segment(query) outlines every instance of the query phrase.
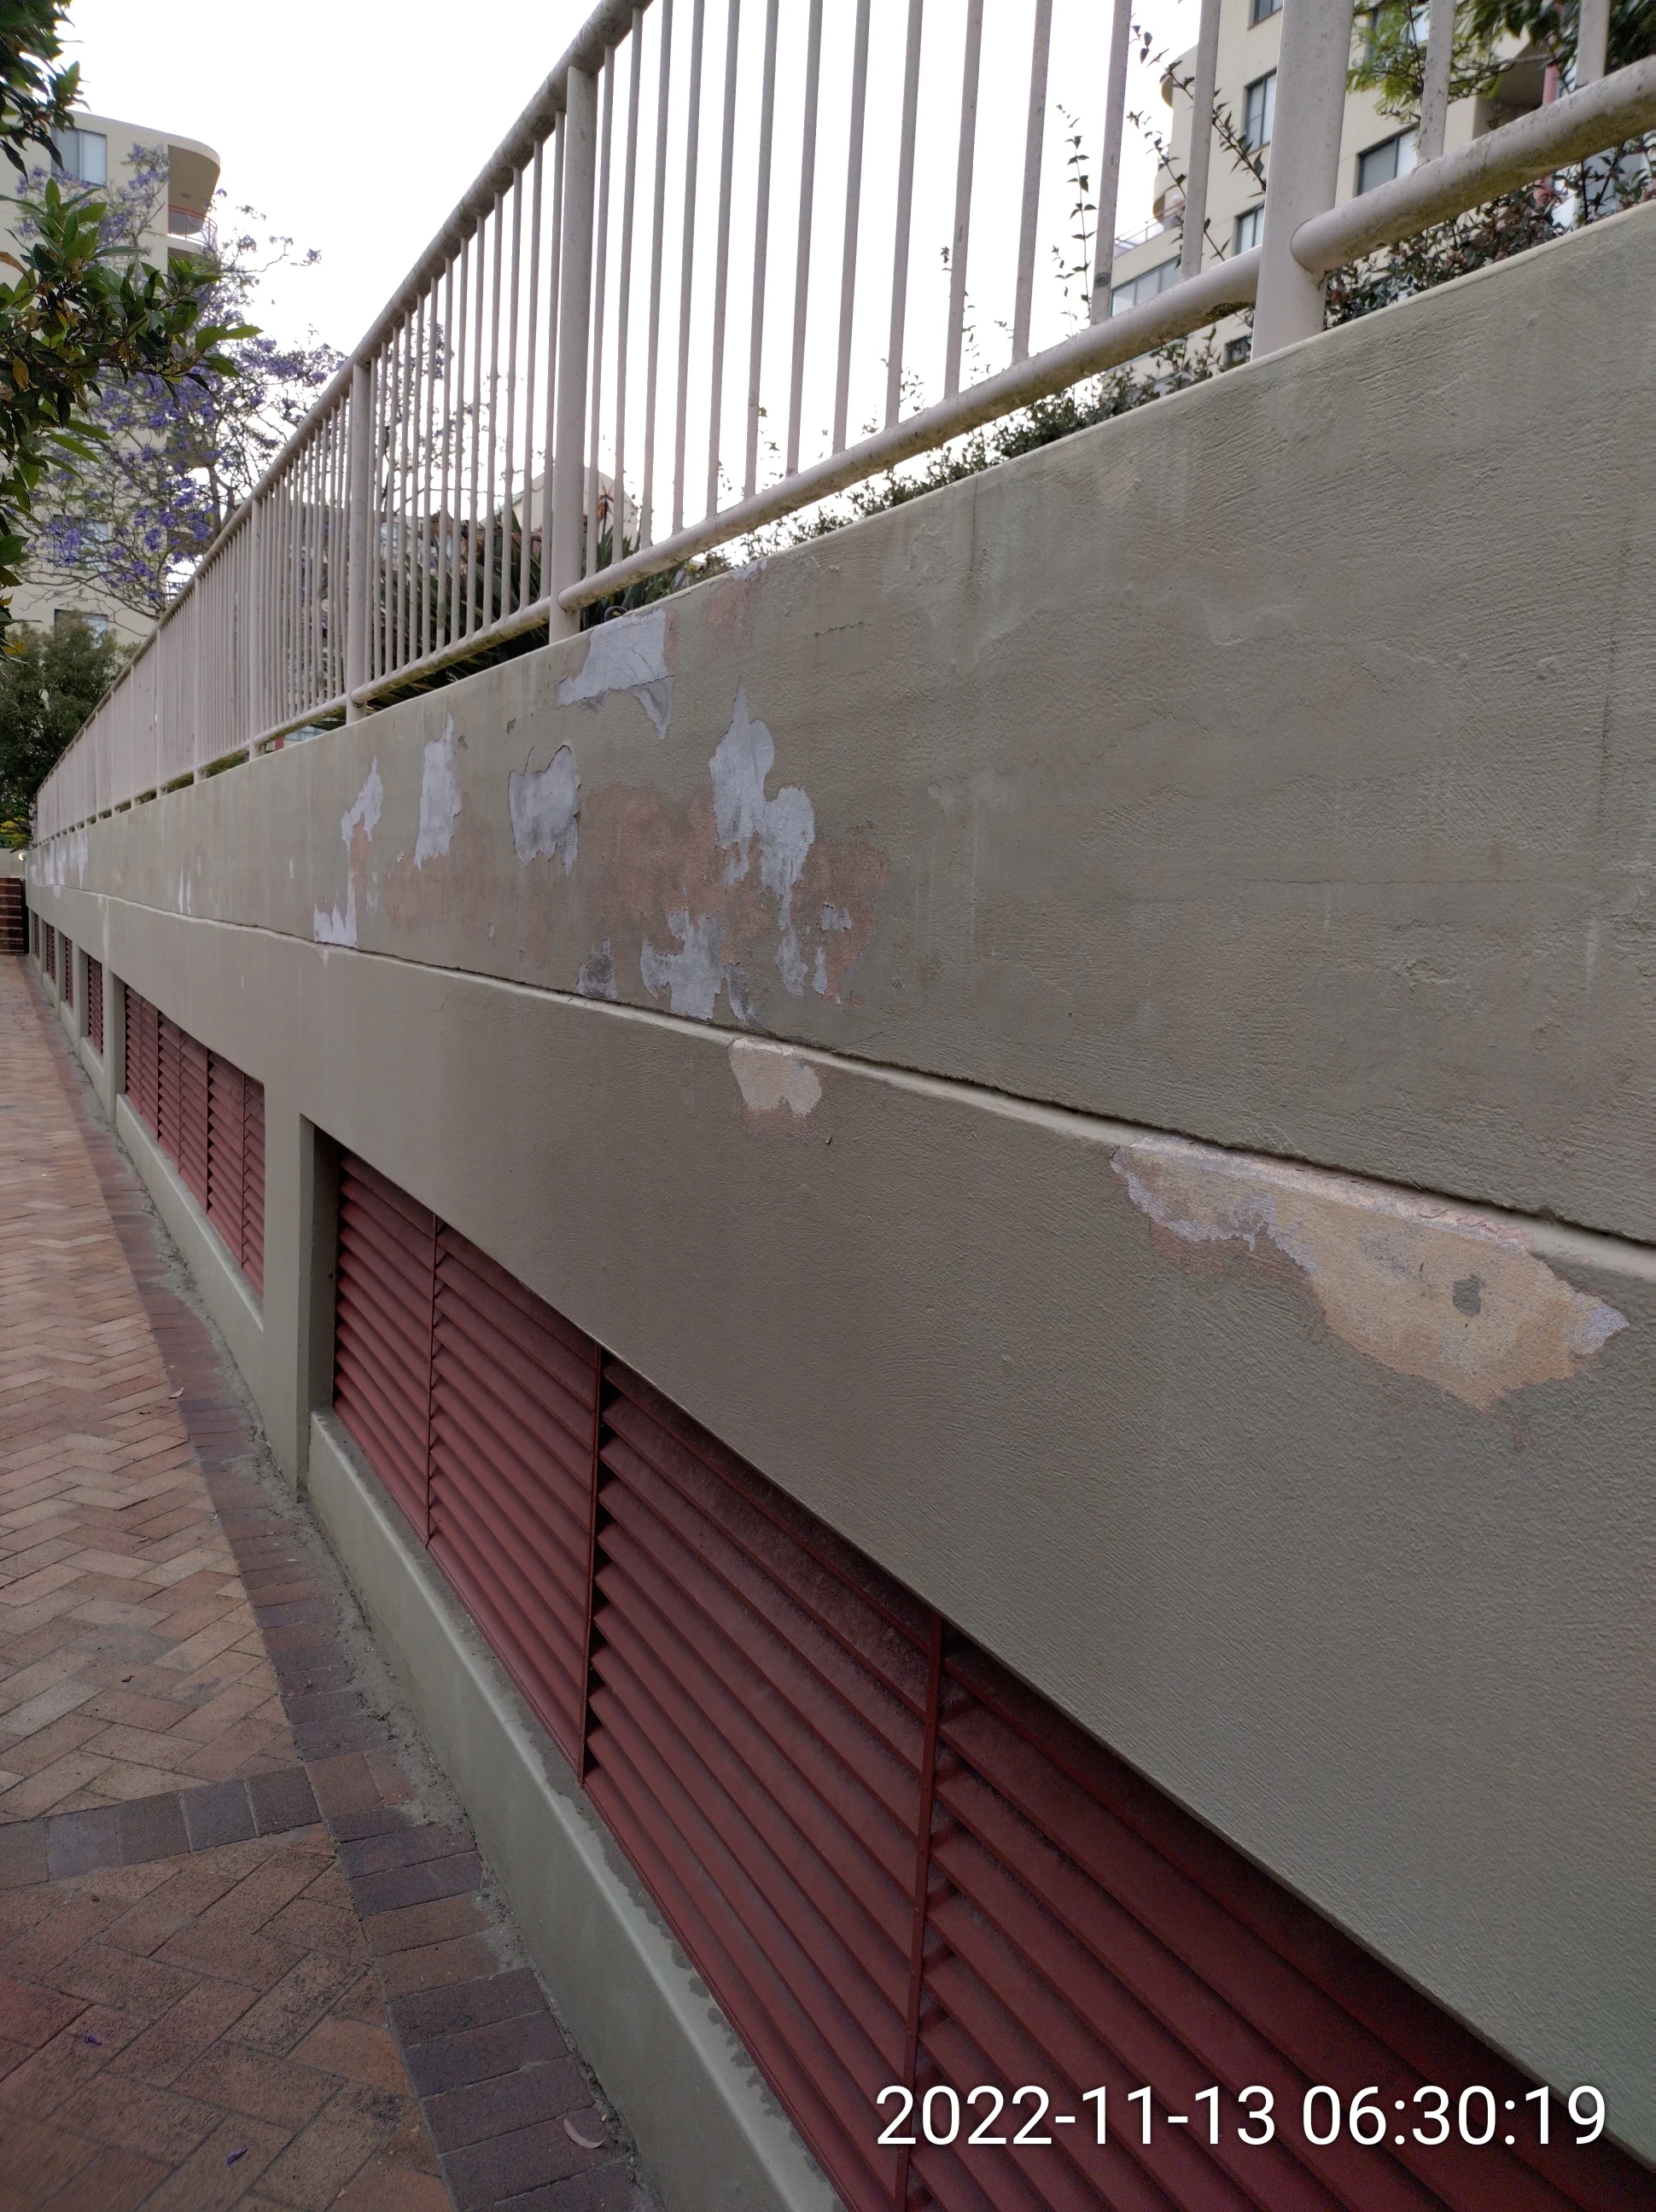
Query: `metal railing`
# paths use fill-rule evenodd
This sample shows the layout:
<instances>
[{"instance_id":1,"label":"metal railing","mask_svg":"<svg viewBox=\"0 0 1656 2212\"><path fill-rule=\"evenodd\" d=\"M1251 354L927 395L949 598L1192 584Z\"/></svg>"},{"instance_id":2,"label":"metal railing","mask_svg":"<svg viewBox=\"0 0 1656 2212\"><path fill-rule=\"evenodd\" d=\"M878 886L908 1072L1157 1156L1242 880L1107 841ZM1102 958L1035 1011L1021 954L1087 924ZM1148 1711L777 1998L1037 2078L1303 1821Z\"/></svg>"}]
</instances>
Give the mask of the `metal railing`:
<instances>
[{"instance_id":1,"label":"metal railing","mask_svg":"<svg viewBox=\"0 0 1656 2212\"><path fill-rule=\"evenodd\" d=\"M1584 0L1576 88L1553 104L1445 154L1449 8L1433 11L1418 167L1394 182L1336 205L1352 0L1286 0L1262 245L1225 259L1203 248L1213 133L1196 131L1184 186L1180 280L1154 300L1109 315L1131 30L1131 0L1117 0L1108 25L1089 0L948 0L874 8L865 0L605 0L277 461L222 532L149 641L40 790L35 835L47 838L335 717L348 719L525 632L568 635L588 607L1249 304L1255 307L1254 359L1321 330L1327 270L1656 126L1656 58L1604 75L1607 0ZM1061 287L1038 283L1042 221L1062 227L1068 182L1053 82L1073 101L1102 88L1097 227L1066 335ZM1192 89L1195 114L1212 114L1221 0L1202 0Z\"/></svg>"}]
</instances>

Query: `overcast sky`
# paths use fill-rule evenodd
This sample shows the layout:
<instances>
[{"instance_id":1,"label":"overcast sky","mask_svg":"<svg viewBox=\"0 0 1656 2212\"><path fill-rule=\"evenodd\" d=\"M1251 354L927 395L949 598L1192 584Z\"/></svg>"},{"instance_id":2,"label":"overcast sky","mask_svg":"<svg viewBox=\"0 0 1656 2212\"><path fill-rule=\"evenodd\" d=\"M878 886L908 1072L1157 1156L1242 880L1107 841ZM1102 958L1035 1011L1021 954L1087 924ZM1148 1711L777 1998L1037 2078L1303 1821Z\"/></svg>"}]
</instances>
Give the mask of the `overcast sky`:
<instances>
[{"instance_id":1,"label":"overcast sky","mask_svg":"<svg viewBox=\"0 0 1656 2212\"><path fill-rule=\"evenodd\" d=\"M310 325L342 349L354 343L502 138L588 13L591 0L484 0L471 6L424 0L286 0L274 11L239 0L198 0L185 12L134 8L130 0L74 0L70 20L88 106L121 119L206 140L222 157L222 184L234 204L250 204L323 258L314 270L276 280L262 318L277 335L298 337ZM1152 163L1144 149L1130 147L1118 228L1135 230L1148 215ZM1142 12L1176 48L1193 35L1195 0L1153 0ZM1105 0L1059 0L1058 15L1105 15ZM1026 18L1032 0L991 0L991 12ZM928 23L961 13L964 0L932 0ZM1054 99L1075 102L1075 88L1055 82ZM850 0L828 0L829 16L849 12ZM783 0L784 10L804 14L804 0ZM898 0L878 0L877 13L898 10ZM871 126L880 91L871 86Z\"/></svg>"}]
</instances>

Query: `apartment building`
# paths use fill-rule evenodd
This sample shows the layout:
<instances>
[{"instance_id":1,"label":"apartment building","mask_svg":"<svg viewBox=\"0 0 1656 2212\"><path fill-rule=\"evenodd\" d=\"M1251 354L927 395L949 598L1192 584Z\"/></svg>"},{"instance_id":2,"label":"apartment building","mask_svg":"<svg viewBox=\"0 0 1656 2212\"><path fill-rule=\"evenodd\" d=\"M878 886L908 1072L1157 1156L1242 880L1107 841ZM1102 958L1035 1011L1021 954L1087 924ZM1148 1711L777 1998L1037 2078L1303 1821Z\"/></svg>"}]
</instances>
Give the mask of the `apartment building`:
<instances>
[{"instance_id":1,"label":"apartment building","mask_svg":"<svg viewBox=\"0 0 1656 2212\"><path fill-rule=\"evenodd\" d=\"M139 234L140 250L151 264L163 267L170 252L197 248L210 233L209 212L221 170L218 153L204 143L165 131L99 114L77 112L76 126L57 140L55 166L66 188L128 192L160 154L166 158L166 191L157 189ZM36 560L29 578L12 596L14 617L47 628L58 621L83 621L138 641L152 628L149 619L125 606L84 576L41 558ZM0 249L17 251L19 209L9 199L0 208ZM29 166L45 167L38 153Z\"/></svg>"},{"instance_id":2,"label":"apartment building","mask_svg":"<svg viewBox=\"0 0 1656 2212\"><path fill-rule=\"evenodd\" d=\"M1275 118L1276 77L1282 21L1282 0L1222 0L1215 105L1227 128L1215 137L1209 182L1204 265L1259 244ZM1148 226L1117 239L1111 290L1111 313L1149 300L1178 280L1183 245L1183 185L1190 158L1195 46L1172 60L1162 81L1162 97L1171 112ZM1408 172L1416 160L1415 125L1381 109L1378 91L1364 88L1348 94L1341 143L1338 198L1345 201ZM1513 51L1492 96L1455 100L1449 107L1445 146L1448 150L1542 103L1545 92L1545 59L1509 40ZM1233 315L1219 325L1228 364L1247 356L1246 323Z\"/></svg>"}]
</instances>

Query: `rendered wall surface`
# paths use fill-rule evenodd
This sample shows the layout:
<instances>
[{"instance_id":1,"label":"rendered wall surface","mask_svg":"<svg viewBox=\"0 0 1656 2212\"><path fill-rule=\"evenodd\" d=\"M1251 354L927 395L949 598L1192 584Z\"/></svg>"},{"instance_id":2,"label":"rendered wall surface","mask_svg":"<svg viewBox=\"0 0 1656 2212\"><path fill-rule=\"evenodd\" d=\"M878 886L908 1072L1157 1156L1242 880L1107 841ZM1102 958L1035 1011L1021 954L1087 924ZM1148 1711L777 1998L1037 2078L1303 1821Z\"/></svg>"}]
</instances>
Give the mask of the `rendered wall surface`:
<instances>
[{"instance_id":1,"label":"rendered wall surface","mask_svg":"<svg viewBox=\"0 0 1656 2212\"><path fill-rule=\"evenodd\" d=\"M1647 945L1656 866L1656 210L1632 216L674 601L137 809L29 856L32 899L81 945L267 1089L267 1275L254 1387L279 1455L297 1474L325 1362L307 1270L310 1127L369 1158L1207 1820L1540 2075L1603 2086L1622 2136L1656 2157L1647 2008L1656 1975L1648 1606L1656 1318L1656 1013Z\"/></svg>"}]
</instances>

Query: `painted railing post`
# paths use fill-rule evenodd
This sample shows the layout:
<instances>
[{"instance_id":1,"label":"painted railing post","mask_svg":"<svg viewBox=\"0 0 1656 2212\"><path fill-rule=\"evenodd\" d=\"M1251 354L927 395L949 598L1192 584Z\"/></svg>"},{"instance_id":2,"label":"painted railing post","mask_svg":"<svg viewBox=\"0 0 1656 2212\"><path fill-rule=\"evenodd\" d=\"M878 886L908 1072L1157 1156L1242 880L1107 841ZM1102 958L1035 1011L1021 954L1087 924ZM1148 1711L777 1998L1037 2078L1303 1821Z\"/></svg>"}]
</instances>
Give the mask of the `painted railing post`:
<instances>
[{"instance_id":1,"label":"painted railing post","mask_svg":"<svg viewBox=\"0 0 1656 2212\"><path fill-rule=\"evenodd\" d=\"M560 257L555 434L552 484L549 639L576 634L581 618L559 606L559 593L582 580L588 351L594 256L597 95L597 74L571 68L566 80L563 222Z\"/></svg>"},{"instance_id":2,"label":"painted railing post","mask_svg":"<svg viewBox=\"0 0 1656 2212\"><path fill-rule=\"evenodd\" d=\"M1580 0L1574 78L1576 89L1602 79L1606 72L1611 0Z\"/></svg>"},{"instance_id":3,"label":"painted railing post","mask_svg":"<svg viewBox=\"0 0 1656 2212\"><path fill-rule=\"evenodd\" d=\"M1220 24L1220 0L1202 0L1193 86L1190 149L1185 184L1180 273L1184 279L1200 274L1202 266L1210 173Z\"/></svg>"},{"instance_id":4,"label":"painted railing post","mask_svg":"<svg viewBox=\"0 0 1656 2212\"><path fill-rule=\"evenodd\" d=\"M1252 355L1258 358L1320 332L1324 325L1324 279L1303 268L1292 254L1293 236L1304 222L1333 206L1337 194L1339 154L1352 41L1352 0L1284 0L1284 15L1262 238L1262 258L1255 313Z\"/></svg>"},{"instance_id":5,"label":"painted railing post","mask_svg":"<svg viewBox=\"0 0 1656 2212\"><path fill-rule=\"evenodd\" d=\"M265 583L263 557L264 503L255 496L247 521L247 585L246 604L247 735L250 750L263 726Z\"/></svg>"},{"instance_id":6,"label":"painted railing post","mask_svg":"<svg viewBox=\"0 0 1656 2212\"><path fill-rule=\"evenodd\" d=\"M1127 73L1131 29L1132 0L1116 0L1110 40L1105 105L1105 131L1101 157L1097 207L1095 249L1089 317L1094 325L1109 319L1115 246L1115 228L1121 169Z\"/></svg>"},{"instance_id":7,"label":"painted railing post","mask_svg":"<svg viewBox=\"0 0 1656 2212\"><path fill-rule=\"evenodd\" d=\"M368 643L372 589L370 529L373 504L371 426L371 370L360 361L352 365L347 482L346 625L344 665L347 722L356 721L365 710L356 696L368 681Z\"/></svg>"},{"instance_id":8,"label":"painted railing post","mask_svg":"<svg viewBox=\"0 0 1656 2212\"><path fill-rule=\"evenodd\" d=\"M1416 141L1416 159L1422 163L1437 159L1444 150L1450 94L1456 14L1455 0L1437 0L1430 10L1427 47Z\"/></svg>"}]
</instances>

